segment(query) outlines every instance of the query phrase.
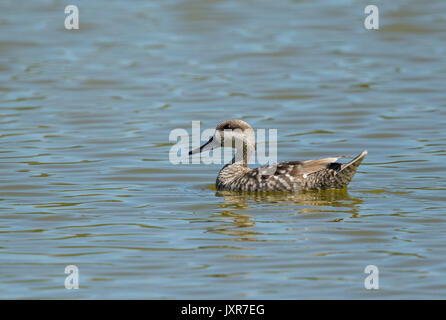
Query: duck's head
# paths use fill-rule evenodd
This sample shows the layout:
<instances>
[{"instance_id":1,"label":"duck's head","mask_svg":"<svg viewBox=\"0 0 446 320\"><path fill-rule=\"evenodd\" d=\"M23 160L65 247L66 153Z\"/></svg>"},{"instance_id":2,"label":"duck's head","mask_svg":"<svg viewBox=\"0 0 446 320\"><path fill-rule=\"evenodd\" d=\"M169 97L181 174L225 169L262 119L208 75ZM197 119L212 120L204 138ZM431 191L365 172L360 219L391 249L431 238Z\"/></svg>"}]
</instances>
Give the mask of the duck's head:
<instances>
[{"instance_id":1,"label":"duck's head","mask_svg":"<svg viewBox=\"0 0 446 320\"><path fill-rule=\"evenodd\" d=\"M214 135L204 144L200 147L193 150L189 152L189 155L206 151L221 147L226 147L235 148L241 151L246 148L249 150L255 150L255 136L254 131L250 125L244 121L235 119L233 120L229 120L219 123L216 128Z\"/></svg>"}]
</instances>

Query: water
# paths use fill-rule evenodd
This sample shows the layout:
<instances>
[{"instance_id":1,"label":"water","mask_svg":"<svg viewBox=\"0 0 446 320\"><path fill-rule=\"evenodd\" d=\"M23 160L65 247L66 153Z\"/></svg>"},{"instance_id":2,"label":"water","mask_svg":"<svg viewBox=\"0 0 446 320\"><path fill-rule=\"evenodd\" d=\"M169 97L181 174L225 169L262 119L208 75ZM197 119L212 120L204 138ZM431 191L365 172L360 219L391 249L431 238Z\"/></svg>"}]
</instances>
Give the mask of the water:
<instances>
[{"instance_id":1,"label":"water","mask_svg":"<svg viewBox=\"0 0 446 320\"><path fill-rule=\"evenodd\" d=\"M49 0L29 1L25 6L14 0L2 0L0 10L0 298L106 298L270 299L343 298L444 298L446 293L445 205L446 115L444 86L446 78L446 2L393 1L380 4L380 30L368 32L363 25L366 1L161 1L75 1L80 10L80 30L64 30L64 1ZM316 193L252 195L216 192L214 182L220 165L172 165L169 161L169 132L177 127L191 130L191 121L201 121L202 129L215 127L218 122L233 118L245 119L255 128L274 128L278 130L278 161L303 160L342 154L355 155L367 148L369 154L347 190ZM77 265L80 275L78 291L64 289L66 265ZM364 289L365 266L376 265L379 269L379 290Z\"/></svg>"}]
</instances>

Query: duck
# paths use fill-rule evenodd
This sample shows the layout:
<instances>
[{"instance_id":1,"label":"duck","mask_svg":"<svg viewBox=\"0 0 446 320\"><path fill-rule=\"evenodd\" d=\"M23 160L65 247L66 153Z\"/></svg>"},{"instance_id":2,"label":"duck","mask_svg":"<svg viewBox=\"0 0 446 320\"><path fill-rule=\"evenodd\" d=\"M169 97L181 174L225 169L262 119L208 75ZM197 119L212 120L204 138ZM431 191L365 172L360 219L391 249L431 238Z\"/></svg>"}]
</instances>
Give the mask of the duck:
<instances>
[{"instance_id":1,"label":"duck","mask_svg":"<svg viewBox=\"0 0 446 320\"><path fill-rule=\"evenodd\" d=\"M338 159L348 157L344 155L313 160L299 161L291 161L268 165L252 169L248 167L248 161L256 149L255 133L252 127L244 120L233 119L219 123L210 139L200 147L190 151L189 155L200 153L222 147L231 147L236 149L234 158L221 169L216 179L216 189L232 191L257 191L261 192L276 191L288 191L292 192L299 191L342 189L346 188L352 179L368 152L364 151L347 163L339 163Z\"/></svg>"}]
</instances>

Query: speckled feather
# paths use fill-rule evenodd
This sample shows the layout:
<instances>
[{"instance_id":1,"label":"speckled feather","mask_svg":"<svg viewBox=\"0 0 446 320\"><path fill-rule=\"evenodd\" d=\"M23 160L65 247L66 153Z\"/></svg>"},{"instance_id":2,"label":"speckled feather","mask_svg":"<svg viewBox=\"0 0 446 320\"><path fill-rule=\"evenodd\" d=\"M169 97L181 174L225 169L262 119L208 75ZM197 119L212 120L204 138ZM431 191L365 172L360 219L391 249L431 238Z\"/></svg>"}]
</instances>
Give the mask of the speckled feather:
<instances>
[{"instance_id":1,"label":"speckled feather","mask_svg":"<svg viewBox=\"0 0 446 320\"><path fill-rule=\"evenodd\" d=\"M296 161L278 163L275 171L273 167L262 167L250 169L239 163L228 164L221 170L217 178L216 184L217 190L248 191L287 191L310 190L339 189L345 188L349 183L355 174L358 167L368 152L364 152L350 162L345 164L337 163L338 157L306 161L302 162Z\"/></svg>"}]
</instances>

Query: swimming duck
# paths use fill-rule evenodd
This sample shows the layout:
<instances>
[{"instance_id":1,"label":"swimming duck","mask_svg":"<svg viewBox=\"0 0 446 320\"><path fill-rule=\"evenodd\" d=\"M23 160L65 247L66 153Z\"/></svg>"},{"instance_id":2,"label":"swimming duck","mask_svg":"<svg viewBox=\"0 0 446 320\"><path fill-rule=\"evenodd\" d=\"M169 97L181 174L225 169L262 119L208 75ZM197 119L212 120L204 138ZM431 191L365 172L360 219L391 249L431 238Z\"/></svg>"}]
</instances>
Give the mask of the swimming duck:
<instances>
[{"instance_id":1,"label":"swimming duck","mask_svg":"<svg viewBox=\"0 0 446 320\"><path fill-rule=\"evenodd\" d=\"M216 129L214 135L202 146L189 152L190 155L221 147L228 146L225 142L229 141L232 148L237 148L234 158L220 170L216 180L216 190L245 191L299 191L310 190L343 189L349 184L368 151L364 151L348 163L340 163L336 162L339 158L347 156L340 156L313 160L284 162L252 169L248 168L248 160L256 149L254 129L243 120L230 120L219 123Z\"/></svg>"}]
</instances>

